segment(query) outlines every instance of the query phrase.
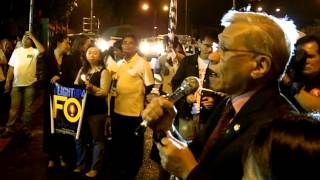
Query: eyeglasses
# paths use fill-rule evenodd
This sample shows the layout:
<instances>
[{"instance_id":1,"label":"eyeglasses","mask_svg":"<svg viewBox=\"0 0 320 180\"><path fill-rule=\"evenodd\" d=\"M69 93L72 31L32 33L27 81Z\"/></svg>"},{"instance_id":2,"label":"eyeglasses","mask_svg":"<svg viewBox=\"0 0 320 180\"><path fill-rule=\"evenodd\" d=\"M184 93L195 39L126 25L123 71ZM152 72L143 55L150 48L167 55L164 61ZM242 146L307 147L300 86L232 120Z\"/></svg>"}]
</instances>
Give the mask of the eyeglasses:
<instances>
[{"instance_id":1,"label":"eyeglasses","mask_svg":"<svg viewBox=\"0 0 320 180\"><path fill-rule=\"evenodd\" d=\"M201 44L207 48L212 48L212 44L209 44L203 43Z\"/></svg>"},{"instance_id":2,"label":"eyeglasses","mask_svg":"<svg viewBox=\"0 0 320 180\"><path fill-rule=\"evenodd\" d=\"M218 51L221 57L222 56L223 56L225 52L233 51L234 52L241 52L248 53L252 53L260 55L268 56L268 57L272 58L272 56L268 54L252 50L236 49L227 48L223 46L219 45L218 47Z\"/></svg>"}]
</instances>

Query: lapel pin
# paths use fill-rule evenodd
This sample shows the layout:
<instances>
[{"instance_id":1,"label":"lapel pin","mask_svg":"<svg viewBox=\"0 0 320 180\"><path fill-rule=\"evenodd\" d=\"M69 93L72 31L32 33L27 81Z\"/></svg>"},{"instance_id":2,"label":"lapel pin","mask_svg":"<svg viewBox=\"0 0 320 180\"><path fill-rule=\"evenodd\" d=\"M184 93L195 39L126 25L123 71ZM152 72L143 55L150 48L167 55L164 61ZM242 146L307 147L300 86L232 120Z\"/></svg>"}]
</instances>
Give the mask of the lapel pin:
<instances>
[{"instance_id":1,"label":"lapel pin","mask_svg":"<svg viewBox=\"0 0 320 180\"><path fill-rule=\"evenodd\" d=\"M235 124L233 128L235 132L236 131L239 131L240 129L240 124Z\"/></svg>"}]
</instances>

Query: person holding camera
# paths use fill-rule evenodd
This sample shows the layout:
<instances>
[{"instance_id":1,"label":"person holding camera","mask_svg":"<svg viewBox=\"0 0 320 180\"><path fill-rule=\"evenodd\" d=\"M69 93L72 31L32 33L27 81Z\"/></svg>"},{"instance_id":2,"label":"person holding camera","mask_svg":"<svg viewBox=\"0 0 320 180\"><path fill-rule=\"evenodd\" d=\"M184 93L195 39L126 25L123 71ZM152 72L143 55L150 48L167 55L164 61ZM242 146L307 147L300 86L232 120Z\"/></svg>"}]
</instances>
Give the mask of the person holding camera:
<instances>
[{"instance_id":1,"label":"person holding camera","mask_svg":"<svg viewBox=\"0 0 320 180\"><path fill-rule=\"evenodd\" d=\"M187 140L191 140L198 136L200 130L205 126L206 118L213 107L221 98L215 95L211 92L200 90L203 88L209 88L209 76L210 71L208 67L211 62L208 55L212 53L212 45L215 39L213 32L204 32L199 39L199 44L200 52L193 55L184 57L181 61L181 63L176 73L173 77L171 81L172 89L175 90L180 86L184 79L190 76L194 76L199 78L200 84L200 88L193 94L188 95L184 98L182 98L175 104L178 110L178 130L182 137Z\"/></svg>"},{"instance_id":2,"label":"person holding camera","mask_svg":"<svg viewBox=\"0 0 320 180\"><path fill-rule=\"evenodd\" d=\"M5 86L5 92L11 92L11 105L9 114L9 118L6 125L6 131L2 133L1 137L9 137L13 135L15 131L14 126L16 121L19 117L20 106L23 104L24 105L22 117L23 122L23 126L22 128L24 136L29 137L32 135L30 129L32 117L31 106L33 102L35 93L35 82L37 81L36 70L36 66L38 58L42 56L45 51L43 46L34 36L30 31L26 31L23 37L22 42L22 47L16 48L13 52L8 64L9 64ZM33 43L34 44L36 48L33 47Z\"/></svg>"},{"instance_id":3,"label":"person holding camera","mask_svg":"<svg viewBox=\"0 0 320 180\"><path fill-rule=\"evenodd\" d=\"M296 50L291 62L288 66L286 74L282 80L280 84L281 89L283 94L297 107L299 111L304 112L320 111L320 38L316 36L312 35L308 35L299 39L296 44Z\"/></svg>"}]
</instances>

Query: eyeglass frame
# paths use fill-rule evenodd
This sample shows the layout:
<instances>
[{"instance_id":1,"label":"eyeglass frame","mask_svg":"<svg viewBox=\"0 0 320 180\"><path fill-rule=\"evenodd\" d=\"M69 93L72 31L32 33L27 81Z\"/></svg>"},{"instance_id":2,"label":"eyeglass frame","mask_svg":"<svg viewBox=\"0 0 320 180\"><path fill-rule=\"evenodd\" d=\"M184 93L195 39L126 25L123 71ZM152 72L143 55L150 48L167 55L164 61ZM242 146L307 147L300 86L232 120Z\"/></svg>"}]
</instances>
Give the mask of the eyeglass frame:
<instances>
[{"instance_id":1,"label":"eyeglass frame","mask_svg":"<svg viewBox=\"0 0 320 180\"><path fill-rule=\"evenodd\" d=\"M241 49L243 50L239 49L234 49L223 47L225 46L218 45L217 52L218 50L219 54L221 54L220 51L225 52L231 51L238 52L254 53L255 54L267 56L267 57L272 58L272 56L268 54L252 50L247 50Z\"/></svg>"}]
</instances>

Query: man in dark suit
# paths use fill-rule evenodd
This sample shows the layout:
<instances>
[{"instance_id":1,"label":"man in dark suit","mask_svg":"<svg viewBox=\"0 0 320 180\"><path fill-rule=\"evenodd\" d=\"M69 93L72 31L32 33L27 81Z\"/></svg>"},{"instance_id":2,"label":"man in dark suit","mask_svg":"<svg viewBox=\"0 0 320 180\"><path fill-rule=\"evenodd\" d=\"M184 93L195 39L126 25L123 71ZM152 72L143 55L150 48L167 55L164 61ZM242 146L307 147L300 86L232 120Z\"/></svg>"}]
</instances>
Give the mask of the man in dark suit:
<instances>
[{"instance_id":1,"label":"man in dark suit","mask_svg":"<svg viewBox=\"0 0 320 180\"><path fill-rule=\"evenodd\" d=\"M171 134L176 132L171 129L175 113L172 103L164 98L155 99L147 106L142 115L143 117L155 131L167 131L167 137L162 139L157 145L161 159L162 166L171 173L184 179L241 179L243 175L242 154L247 151L247 147L256 133L263 124L274 119L277 114L290 112L294 110L280 94L277 85L278 79L284 70L285 66L291 55L297 36L297 32L293 23L284 20L280 20L268 15L249 12L241 12L231 11L222 18L222 25L226 27L219 37L219 52L220 60L218 64L210 64L208 68L211 72L209 79L211 89L230 95L216 107L208 119L208 126L199 137L189 144L177 139ZM282 28L285 23L287 28Z\"/></svg>"},{"instance_id":2,"label":"man in dark suit","mask_svg":"<svg viewBox=\"0 0 320 180\"><path fill-rule=\"evenodd\" d=\"M209 111L213 106L215 101L216 100L220 99L219 96L215 96L211 93L203 93L200 89L194 93L180 99L176 104L179 113L178 116L178 130L180 134L183 138L187 140L191 140L195 138L199 132L205 121L208 115ZM200 52L190 56L186 56L185 58L181 60L181 63L176 73L171 82L173 91L177 89L181 84L186 77L190 76L194 76L199 78L200 82L200 87L208 88L209 82L208 78L209 78L207 71L210 60L209 59L209 55L212 51L212 48L214 40L214 36L210 33L206 33L201 36L198 43Z\"/></svg>"}]
</instances>

